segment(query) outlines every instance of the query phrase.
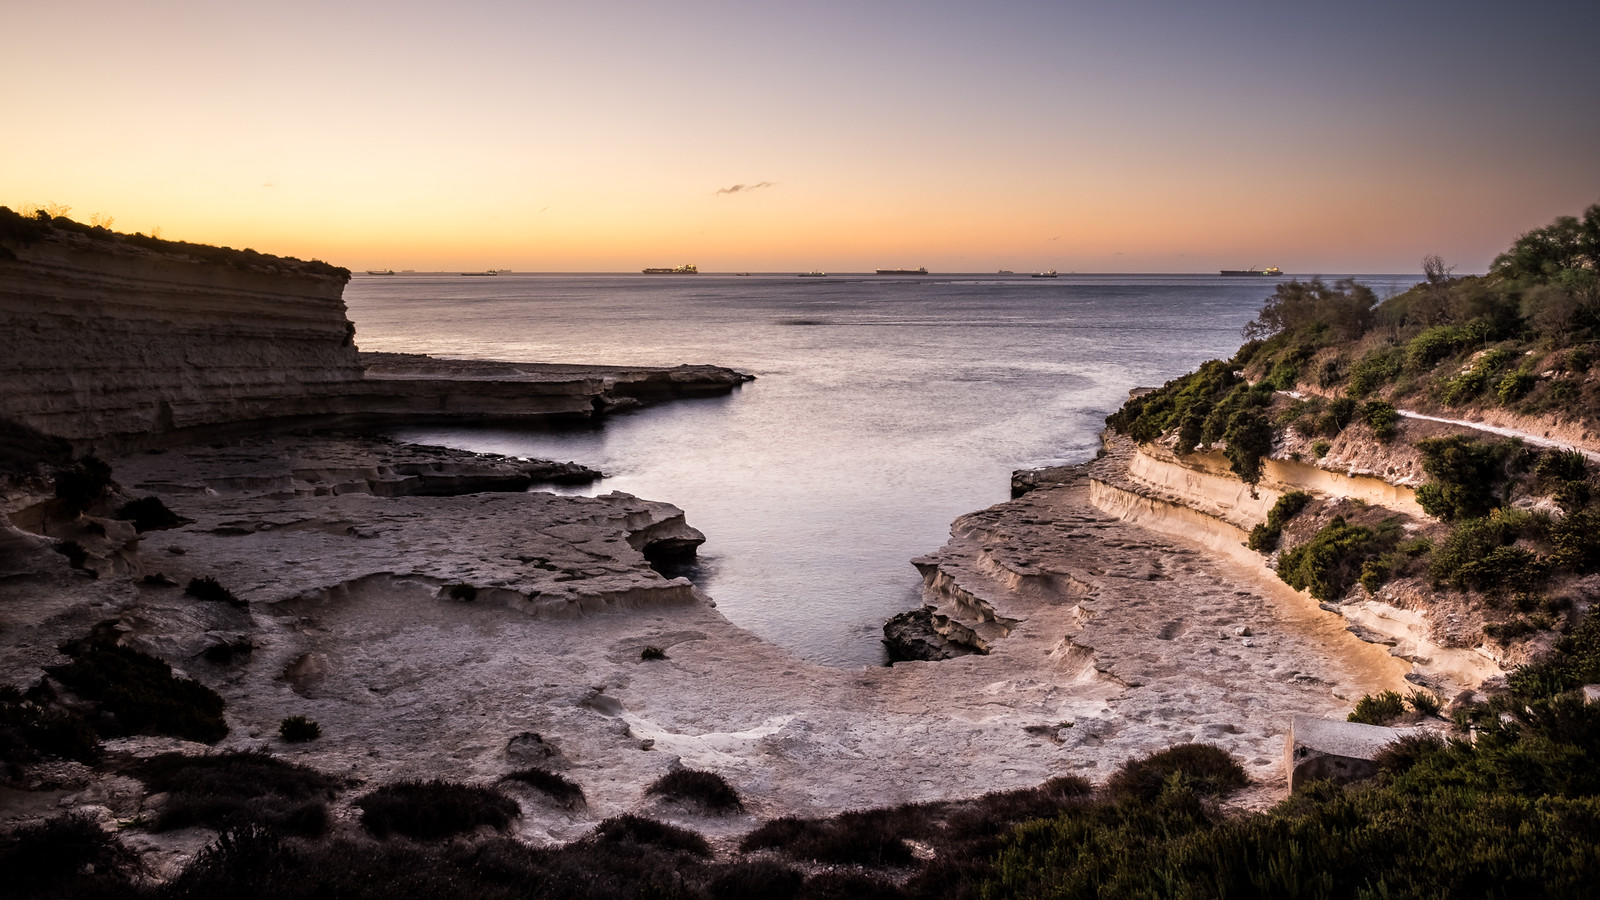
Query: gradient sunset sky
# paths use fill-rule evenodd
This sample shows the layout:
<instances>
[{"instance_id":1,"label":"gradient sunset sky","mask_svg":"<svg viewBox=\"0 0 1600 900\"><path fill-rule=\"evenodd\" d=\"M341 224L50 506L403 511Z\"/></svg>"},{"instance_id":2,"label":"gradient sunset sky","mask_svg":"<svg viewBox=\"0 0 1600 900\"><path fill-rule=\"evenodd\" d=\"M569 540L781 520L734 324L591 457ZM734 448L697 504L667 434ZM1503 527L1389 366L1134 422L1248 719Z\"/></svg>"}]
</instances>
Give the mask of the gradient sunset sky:
<instances>
[{"instance_id":1,"label":"gradient sunset sky","mask_svg":"<svg viewBox=\"0 0 1600 900\"><path fill-rule=\"evenodd\" d=\"M0 112L0 205L66 204L75 219L111 214L115 228L372 268L605 271L694 262L705 271L852 270L919 265L943 271L1208 272L1224 267L1277 265L1292 273L1412 272L1429 252L1478 272L1520 232L1600 200L1600 75L1595 66L1600 3L1347 2L1322 4L1130 2L617 2L147 2L59 0L8 5Z\"/></svg>"}]
</instances>

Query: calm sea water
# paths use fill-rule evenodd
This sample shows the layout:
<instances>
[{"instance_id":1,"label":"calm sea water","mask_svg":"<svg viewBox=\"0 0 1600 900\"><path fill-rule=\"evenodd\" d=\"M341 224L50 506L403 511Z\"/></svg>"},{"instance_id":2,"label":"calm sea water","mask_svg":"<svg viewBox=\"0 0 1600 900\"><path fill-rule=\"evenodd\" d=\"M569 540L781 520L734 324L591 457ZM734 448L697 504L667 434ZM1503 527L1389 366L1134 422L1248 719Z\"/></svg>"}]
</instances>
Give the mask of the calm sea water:
<instances>
[{"instance_id":1,"label":"calm sea water","mask_svg":"<svg viewBox=\"0 0 1600 900\"><path fill-rule=\"evenodd\" d=\"M1012 469L1081 461L1093 455L1103 420L1135 386L1160 384L1208 358L1230 356L1273 282L1212 276L896 277L701 276L549 275L356 277L344 292L362 349L452 357L628 365L721 364L759 376L729 397L676 403L609 419L600 427L553 431L474 428L408 428L395 433L404 439L509 455L579 461L611 476L582 493L618 490L679 505L707 536L694 577L732 621L813 661L848 666L879 664L882 621L917 603L919 578L908 560L942 546L954 517L1006 499ZM1361 278L1382 296L1417 280L1397 275Z\"/></svg>"}]
</instances>

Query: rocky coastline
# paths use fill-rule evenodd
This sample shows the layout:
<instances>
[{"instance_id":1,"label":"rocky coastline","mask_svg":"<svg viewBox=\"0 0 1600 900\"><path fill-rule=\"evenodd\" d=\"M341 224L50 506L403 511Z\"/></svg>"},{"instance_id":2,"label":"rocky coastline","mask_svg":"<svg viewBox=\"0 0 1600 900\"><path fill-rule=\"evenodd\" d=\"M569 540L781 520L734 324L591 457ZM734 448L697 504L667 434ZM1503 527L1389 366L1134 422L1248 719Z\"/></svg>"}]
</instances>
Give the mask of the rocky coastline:
<instances>
[{"instance_id":1,"label":"rocky coastline","mask_svg":"<svg viewBox=\"0 0 1600 900\"><path fill-rule=\"evenodd\" d=\"M916 560L926 603L890 624L896 665L850 671L807 663L731 625L692 582L657 570L706 540L676 507L619 493L577 498L529 489L602 477L580 466L401 444L361 433L363 427L392 422L584 419L658 402L732 391L750 376L713 366L662 368L563 366L359 353L333 275L232 272L162 256L107 253L65 236L20 247L0 267L0 375L11 379L0 414L106 458L111 481L80 505L67 504L44 468L9 477L0 504L0 683L93 712L57 674L73 641L103 640L151 655L221 697L226 734L210 742L165 734L119 734L104 741L105 765L44 758L7 770L0 820L28 823L69 810L119 832L159 880L181 873L220 832L211 826L150 830L172 799L127 774L157 754L268 753L347 780L330 804L334 829L356 830L358 790L418 778L493 785L536 762L583 786L581 806L515 790L515 838L538 847L576 842L613 817L638 814L690 828L727 847L766 820L1030 789L1068 773L1099 783L1127 759L1193 741L1219 746L1240 761L1251 783L1230 802L1257 809L1279 800L1292 780L1295 718L1340 719L1361 696L1422 685L1448 697L1500 674L1502 663L1395 606L1325 607L1278 581L1242 537L1291 488L1406 508L1405 473L1319 469L1282 454L1259 486L1244 485L1203 456L1186 459L1110 436L1099 460L1015 476L1013 500L958 518L946 546ZM682 768L720 773L743 799L734 814L665 802L646 788ZM296 716L318 723L315 741L287 741L278 727ZM148 501L171 517L143 525L126 510Z\"/></svg>"}]
</instances>

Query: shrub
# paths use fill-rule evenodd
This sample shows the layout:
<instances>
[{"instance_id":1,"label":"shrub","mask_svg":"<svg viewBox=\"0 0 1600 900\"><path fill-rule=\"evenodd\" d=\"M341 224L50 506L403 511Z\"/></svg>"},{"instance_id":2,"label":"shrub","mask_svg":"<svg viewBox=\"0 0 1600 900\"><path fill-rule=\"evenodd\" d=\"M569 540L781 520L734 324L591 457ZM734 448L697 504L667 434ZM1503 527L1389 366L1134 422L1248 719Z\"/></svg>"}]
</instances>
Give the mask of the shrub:
<instances>
[{"instance_id":1,"label":"shrub","mask_svg":"<svg viewBox=\"0 0 1600 900\"><path fill-rule=\"evenodd\" d=\"M640 657L642 661L653 661L664 660L668 658L666 654L661 648L653 646L646 646L641 649Z\"/></svg>"},{"instance_id":2,"label":"shrub","mask_svg":"<svg viewBox=\"0 0 1600 900\"><path fill-rule=\"evenodd\" d=\"M4 873L6 896L17 898L112 897L133 895L131 877L138 869L137 857L90 818L74 813L0 832L0 872Z\"/></svg>"},{"instance_id":3,"label":"shrub","mask_svg":"<svg viewBox=\"0 0 1600 900\"><path fill-rule=\"evenodd\" d=\"M1430 733L1406 734L1386 746L1374 756L1374 761L1381 771L1397 773L1408 771L1424 760L1445 748L1444 741L1436 735Z\"/></svg>"},{"instance_id":4,"label":"shrub","mask_svg":"<svg viewBox=\"0 0 1600 900\"><path fill-rule=\"evenodd\" d=\"M1364 695L1346 719L1351 722L1373 725L1386 725L1404 714L1404 698L1397 692L1389 690L1376 695Z\"/></svg>"},{"instance_id":5,"label":"shrub","mask_svg":"<svg viewBox=\"0 0 1600 900\"><path fill-rule=\"evenodd\" d=\"M1174 746L1140 759L1130 759L1111 776L1107 783L1108 792L1115 798L1154 802L1174 777L1186 788L1204 796L1221 796L1247 785L1249 780L1240 764L1222 748L1207 744L1189 743Z\"/></svg>"},{"instance_id":6,"label":"shrub","mask_svg":"<svg viewBox=\"0 0 1600 900\"><path fill-rule=\"evenodd\" d=\"M1485 515L1498 504L1496 488L1504 479L1504 464L1520 446L1520 441L1486 442L1460 435L1425 439L1416 443L1423 456L1423 469L1433 480L1417 489L1416 496L1419 503L1428 514L1448 521Z\"/></svg>"},{"instance_id":7,"label":"shrub","mask_svg":"<svg viewBox=\"0 0 1600 900\"><path fill-rule=\"evenodd\" d=\"M1374 400L1364 403L1361 409L1362 418L1372 429L1376 437L1383 442L1388 442L1394 437L1397 425L1401 418L1397 409L1392 404L1382 401Z\"/></svg>"},{"instance_id":8,"label":"shrub","mask_svg":"<svg viewBox=\"0 0 1600 900\"><path fill-rule=\"evenodd\" d=\"M170 510L159 497L150 496L123 504L116 509L116 518L132 521L136 530L141 533L157 530L165 530L180 527L193 521L177 515Z\"/></svg>"},{"instance_id":9,"label":"shrub","mask_svg":"<svg viewBox=\"0 0 1600 900\"><path fill-rule=\"evenodd\" d=\"M136 762L130 772L152 791L171 794L153 826L157 832L195 826L224 830L252 825L285 833L314 836L325 833L331 821L326 804L344 784L341 779L258 752L230 752L204 756L165 753Z\"/></svg>"},{"instance_id":10,"label":"shrub","mask_svg":"<svg viewBox=\"0 0 1600 900\"><path fill-rule=\"evenodd\" d=\"M1265 416L1254 410L1243 409L1234 413L1230 418L1223 436L1227 445L1226 454L1230 462L1230 469L1246 483L1252 485L1258 483L1261 475L1261 460L1271 453L1274 431Z\"/></svg>"},{"instance_id":11,"label":"shrub","mask_svg":"<svg viewBox=\"0 0 1600 900\"><path fill-rule=\"evenodd\" d=\"M476 587L470 584L462 583L458 583L450 587L447 594L450 598L459 602L471 602L475 600L478 592Z\"/></svg>"},{"instance_id":12,"label":"shrub","mask_svg":"<svg viewBox=\"0 0 1600 900\"><path fill-rule=\"evenodd\" d=\"M1403 570L1409 568L1410 561L1431 552L1434 544L1425 536L1401 543L1395 547L1363 562L1361 567L1359 581L1363 588L1370 593L1375 593L1392 578Z\"/></svg>"},{"instance_id":13,"label":"shrub","mask_svg":"<svg viewBox=\"0 0 1600 900\"><path fill-rule=\"evenodd\" d=\"M1349 382L1346 389L1348 397L1354 399L1361 399L1394 379L1400 373L1402 353L1395 347L1380 347L1369 351L1352 368Z\"/></svg>"},{"instance_id":14,"label":"shrub","mask_svg":"<svg viewBox=\"0 0 1600 900\"><path fill-rule=\"evenodd\" d=\"M284 718L280 724L279 733L282 739L291 743L299 743L308 742L318 739L321 735L320 725L301 714Z\"/></svg>"},{"instance_id":15,"label":"shrub","mask_svg":"<svg viewBox=\"0 0 1600 900\"><path fill-rule=\"evenodd\" d=\"M1428 575L1437 586L1447 584L1458 590L1478 589L1497 594L1509 590L1528 590L1536 586L1548 572L1549 564L1525 548L1513 545L1521 538L1537 534L1540 524L1528 513L1518 510L1497 510L1492 516L1459 521L1446 541L1435 551Z\"/></svg>"},{"instance_id":16,"label":"shrub","mask_svg":"<svg viewBox=\"0 0 1600 900\"><path fill-rule=\"evenodd\" d=\"M191 579L184 590L186 594L202 601L215 602L222 602L237 608L247 607L249 603L237 597L214 578L209 576Z\"/></svg>"},{"instance_id":17,"label":"shrub","mask_svg":"<svg viewBox=\"0 0 1600 900\"><path fill-rule=\"evenodd\" d=\"M1440 703L1437 697L1426 691L1419 689L1415 689L1407 695L1406 700L1413 710L1426 716L1432 716L1437 715L1440 709Z\"/></svg>"},{"instance_id":18,"label":"shrub","mask_svg":"<svg viewBox=\"0 0 1600 900\"><path fill-rule=\"evenodd\" d=\"M911 805L893 808L849 811L828 819L803 819L785 816L767 822L745 836L740 843L741 851L777 849L794 858L845 865L888 866L908 865L915 859L905 839L924 835L930 827L930 810L926 806Z\"/></svg>"},{"instance_id":19,"label":"shrub","mask_svg":"<svg viewBox=\"0 0 1600 900\"><path fill-rule=\"evenodd\" d=\"M674 800L694 803L710 811L721 812L742 811L743 805L736 792L720 775L710 772L687 769L679 769L661 776L647 788L646 793Z\"/></svg>"},{"instance_id":20,"label":"shrub","mask_svg":"<svg viewBox=\"0 0 1600 900\"><path fill-rule=\"evenodd\" d=\"M1281 495L1269 512L1265 522L1257 525L1251 531L1248 541L1249 548L1257 552L1270 553L1277 548L1284 525L1302 510L1313 498L1310 493L1303 491L1292 491Z\"/></svg>"},{"instance_id":21,"label":"shrub","mask_svg":"<svg viewBox=\"0 0 1600 900\"><path fill-rule=\"evenodd\" d=\"M1493 376L1510 361L1513 356L1512 352L1498 348L1484 352L1468 371L1446 382L1441 393L1441 400L1448 405L1455 405L1475 399L1488 386Z\"/></svg>"},{"instance_id":22,"label":"shrub","mask_svg":"<svg viewBox=\"0 0 1600 900\"><path fill-rule=\"evenodd\" d=\"M1354 418L1357 407L1356 402L1348 397L1339 397L1329 402L1318 421L1317 428L1318 433L1331 437L1337 436Z\"/></svg>"},{"instance_id":23,"label":"shrub","mask_svg":"<svg viewBox=\"0 0 1600 900\"><path fill-rule=\"evenodd\" d=\"M1196 372L1176 378L1155 390L1130 400L1105 420L1113 430L1141 443L1153 441L1170 429L1182 427L1185 434L1192 434L1195 443L1179 442L1178 452L1186 452L1199 442L1198 428L1219 400L1241 382L1232 363L1219 360L1212 360L1202 364Z\"/></svg>"},{"instance_id":24,"label":"shrub","mask_svg":"<svg viewBox=\"0 0 1600 900\"><path fill-rule=\"evenodd\" d=\"M441 840L486 826L503 831L521 812L514 801L493 789L437 780L424 781L410 780L384 785L356 800L354 805L362 810L361 823L374 837L385 838L394 833L417 840Z\"/></svg>"},{"instance_id":25,"label":"shrub","mask_svg":"<svg viewBox=\"0 0 1600 900\"><path fill-rule=\"evenodd\" d=\"M1343 517L1336 517L1307 541L1283 553L1277 563L1277 573L1282 580L1298 590L1306 590L1319 601L1330 602L1342 597L1356 581L1365 563L1390 549L1398 542L1399 526L1393 518L1385 520L1377 530L1347 524Z\"/></svg>"},{"instance_id":26,"label":"shrub","mask_svg":"<svg viewBox=\"0 0 1600 900\"><path fill-rule=\"evenodd\" d=\"M90 725L76 711L50 709L25 697L20 691L10 685L0 685L0 774L10 777L18 777L17 767L36 762L43 757L58 757L92 764L99 759L101 750L98 736Z\"/></svg>"},{"instance_id":27,"label":"shrub","mask_svg":"<svg viewBox=\"0 0 1600 900\"><path fill-rule=\"evenodd\" d=\"M1458 328L1448 325L1441 325L1426 329L1413 338L1407 343L1405 353L1405 368L1420 372L1432 369L1438 361L1453 353L1462 345L1463 337Z\"/></svg>"},{"instance_id":28,"label":"shrub","mask_svg":"<svg viewBox=\"0 0 1600 900\"><path fill-rule=\"evenodd\" d=\"M1316 458L1321 459L1325 457L1331 448L1331 444L1326 440L1319 439L1313 442L1312 447L1312 452Z\"/></svg>"},{"instance_id":29,"label":"shrub","mask_svg":"<svg viewBox=\"0 0 1600 900\"><path fill-rule=\"evenodd\" d=\"M84 456L67 469L59 470L55 475L55 495L63 504L67 511L75 515L83 513L97 500L104 495L111 484L111 469L106 463L92 456Z\"/></svg>"},{"instance_id":30,"label":"shrub","mask_svg":"<svg viewBox=\"0 0 1600 900\"><path fill-rule=\"evenodd\" d=\"M1532 373L1522 372L1509 373L1499 381L1495 389L1497 398L1502 405L1511 405L1528 393L1537 383L1537 378Z\"/></svg>"},{"instance_id":31,"label":"shrub","mask_svg":"<svg viewBox=\"0 0 1600 900\"><path fill-rule=\"evenodd\" d=\"M168 735L212 744L226 736L229 730L223 718L224 700L209 688L191 679L175 677L165 660L102 639L91 639L64 644L61 651L73 659L69 664L46 668L49 673L79 696L97 703L103 716L96 729L110 735L149 734Z\"/></svg>"},{"instance_id":32,"label":"shrub","mask_svg":"<svg viewBox=\"0 0 1600 900\"><path fill-rule=\"evenodd\" d=\"M701 835L683 828L630 814L625 814L602 821L591 834L587 840L594 842L633 844L653 847L672 852L709 858L711 851L709 845Z\"/></svg>"},{"instance_id":33,"label":"shrub","mask_svg":"<svg viewBox=\"0 0 1600 900\"><path fill-rule=\"evenodd\" d=\"M504 776L502 780L514 780L528 785L568 808L577 808L587 804L582 787L562 775L537 767L531 767L516 771Z\"/></svg>"},{"instance_id":34,"label":"shrub","mask_svg":"<svg viewBox=\"0 0 1600 900\"><path fill-rule=\"evenodd\" d=\"M754 900L758 898L776 900L790 900L799 896L805 877L802 873L788 866L769 860L758 859L737 862L724 867L713 876L706 886L711 900Z\"/></svg>"}]
</instances>

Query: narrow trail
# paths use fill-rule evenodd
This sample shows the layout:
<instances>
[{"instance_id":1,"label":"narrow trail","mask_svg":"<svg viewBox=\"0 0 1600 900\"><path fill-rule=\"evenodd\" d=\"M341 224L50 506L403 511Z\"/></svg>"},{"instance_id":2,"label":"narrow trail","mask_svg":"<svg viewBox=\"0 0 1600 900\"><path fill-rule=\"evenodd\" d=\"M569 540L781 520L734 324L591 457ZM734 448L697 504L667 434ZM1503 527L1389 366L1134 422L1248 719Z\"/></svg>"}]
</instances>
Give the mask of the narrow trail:
<instances>
[{"instance_id":1,"label":"narrow trail","mask_svg":"<svg viewBox=\"0 0 1600 900\"><path fill-rule=\"evenodd\" d=\"M1519 438L1531 445L1579 452L1590 461L1600 462L1600 452L1588 450L1580 447L1513 429L1461 420L1431 416L1401 409L1397 413L1403 417L1455 425L1507 437Z\"/></svg>"},{"instance_id":2,"label":"narrow trail","mask_svg":"<svg viewBox=\"0 0 1600 900\"><path fill-rule=\"evenodd\" d=\"M1402 417L1454 425L1506 437L1518 438L1531 445L1579 452L1589 461L1600 462L1600 452L1569 444L1518 430L1476 422L1432 416L1405 409L1397 409L1397 413ZM1297 399L1304 399L1306 395L1299 391L1278 391L1278 393Z\"/></svg>"}]
</instances>

